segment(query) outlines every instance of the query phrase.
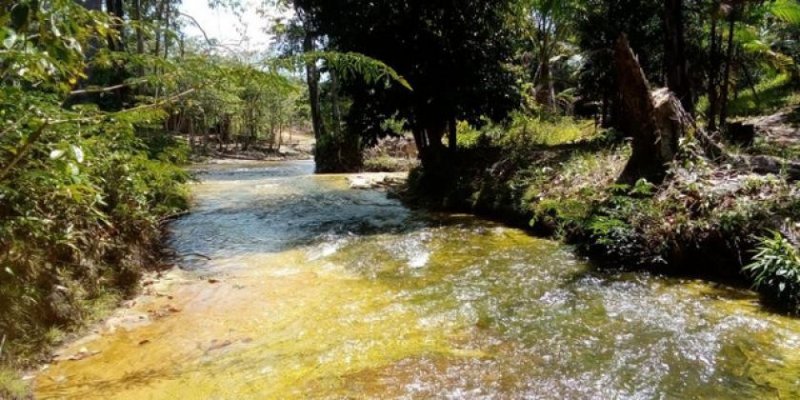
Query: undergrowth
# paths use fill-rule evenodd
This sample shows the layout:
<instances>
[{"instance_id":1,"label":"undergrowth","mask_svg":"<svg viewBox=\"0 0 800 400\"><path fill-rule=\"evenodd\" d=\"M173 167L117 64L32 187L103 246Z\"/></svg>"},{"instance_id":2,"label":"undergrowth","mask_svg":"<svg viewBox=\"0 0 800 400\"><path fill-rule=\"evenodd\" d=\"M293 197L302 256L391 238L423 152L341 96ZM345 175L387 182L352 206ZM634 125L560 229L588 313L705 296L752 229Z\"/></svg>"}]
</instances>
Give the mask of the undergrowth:
<instances>
[{"instance_id":1,"label":"undergrowth","mask_svg":"<svg viewBox=\"0 0 800 400\"><path fill-rule=\"evenodd\" d=\"M39 362L51 347L77 326L95 317L98 308L105 308L133 292L143 271L157 266L157 253L162 237L162 223L165 218L187 207L187 192L183 184L189 176L177 165L189 155L186 146L168 139L155 143L145 140L149 121L158 121L163 115L153 110L102 117L91 106L66 111L30 95L20 96L18 103L3 103L0 114L23 113L31 104L66 118L98 118L96 122L84 125L64 124L44 129L17 166L7 171L0 181L0 310L0 334L6 343L0 355L0 363L14 367L23 367ZM26 147L17 145L30 139L28 128L0 137L3 159L7 160Z\"/></svg>"},{"instance_id":2,"label":"undergrowth","mask_svg":"<svg viewBox=\"0 0 800 400\"><path fill-rule=\"evenodd\" d=\"M418 170L412 173L409 182L410 201L424 201L433 206L472 212L497 219L575 244L582 251L604 266L647 269L663 272L751 283L752 277L742 270L750 261L759 242L755 237L787 220L796 221L800 215L800 186L788 182L780 176L749 174L712 163L701 156L695 141L687 140L682 147L682 153L671 167L665 182L657 186L642 180L633 185L618 184L617 180L630 155L630 147L613 131L594 132L592 123L560 119L555 121L515 121L502 131L498 125L477 129L462 123L458 128L464 134L460 144L456 183L443 194L425 186L424 171ZM800 288L788 287L784 290L800 295Z\"/></svg>"},{"instance_id":3,"label":"undergrowth","mask_svg":"<svg viewBox=\"0 0 800 400\"><path fill-rule=\"evenodd\" d=\"M770 114L784 107L794 105L800 104L800 93L797 92L796 84L793 80L791 73L786 72L777 74L770 79L765 79L752 87L741 91L738 97L731 100L729 104L729 115L745 117Z\"/></svg>"},{"instance_id":4,"label":"undergrowth","mask_svg":"<svg viewBox=\"0 0 800 400\"><path fill-rule=\"evenodd\" d=\"M759 238L759 244L752 262L744 268L745 272L752 277L755 287L772 301L780 304L784 304L795 314L800 313L800 252L795 244L779 232L775 231L772 235Z\"/></svg>"}]
</instances>

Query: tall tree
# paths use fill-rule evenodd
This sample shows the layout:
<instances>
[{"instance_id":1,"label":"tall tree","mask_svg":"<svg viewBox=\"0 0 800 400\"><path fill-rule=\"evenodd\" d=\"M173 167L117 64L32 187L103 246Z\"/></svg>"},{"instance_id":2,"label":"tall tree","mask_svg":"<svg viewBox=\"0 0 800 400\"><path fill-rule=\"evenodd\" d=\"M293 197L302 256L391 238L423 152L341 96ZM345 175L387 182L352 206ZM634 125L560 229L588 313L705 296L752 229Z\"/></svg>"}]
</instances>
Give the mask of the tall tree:
<instances>
[{"instance_id":1,"label":"tall tree","mask_svg":"<svg viewBox=\"0 0 800 400\"><path fill-rule=\"evenodd\" d=\"M297 0L304 10L315 8L315 24L328 39L332 48L341 51L355 51L385 62L410 81L414 91L383 85L367 85L362 82L343 82L343 88L353 97L354 103L348 116L349 127L371 136L381 134L381 122L393 116L405 120L414 137L425 164L441 166L445 156L443 141L445 134L458 118L479 122L482 116L501 118L518 105L514 78L503 66L512 58L510 36L505 19L510 1L468 0L458 2L413 0L404 2L365 0Z\"/></svg>"},{"instance_id":2,"label":"tall tree","mask_svg":"<svg viewBox=\"0 0 800 400\"><path fill-rule=\"evenodd\" d=\"M667 87L680 99L684 109L692 114L694 109L694 101L686 52L684 0L664 0L664 56Z\"/></svg>"},{"instance_id":3,"label":"tall tree","mask_svg":"<svg viewBox=\"0 0 800 400\"><path fill-rule=\"evenodd\" d=\"M514 3L513 14L520 20L518 24L520 33L532 47L533 58L535 62L533 81L535 97L538 103L543 105L550 111L556 111L556 94L553 73L553 59L560 55L567 48L572 47L568 42L581 15L582 7L582 2L574 0L522 0Z\"/></svg>"},{"instance_id":4,"label":"tall tree","mask_svg":"<svg viewBox=\"0 0 800 400\"><path fill-rule=\"evenodd\" d=\"M316 141L320 142L325 135L325 128L322 115L321 107L320 82L320 73L316 59L308 59L305 64L306 74L306 82L308 86L310 109L311 113L313 130ZM302 40L302 49L304 53L311 53L316 51L316 30L313 25L313 19L308 10L303 8L295 2L295 12L301 23L303 39Z\"/></svg>"},{"instance_id":5,"label":"tall tree","mask_svg":"<svg viewBox=\"0 0 800 400\"><path fill-rule=\"evenodd\" d=\"M725 67L722 80L720 92L720 102L719 125L724 131L727 126L728 106L729 94L731 83L731 75L734 62L735 46L734 37L737 17L740 11L740 5L734 3L728 5L728 24L727 43L725 61Z\"/></svg>"}]
</instances>

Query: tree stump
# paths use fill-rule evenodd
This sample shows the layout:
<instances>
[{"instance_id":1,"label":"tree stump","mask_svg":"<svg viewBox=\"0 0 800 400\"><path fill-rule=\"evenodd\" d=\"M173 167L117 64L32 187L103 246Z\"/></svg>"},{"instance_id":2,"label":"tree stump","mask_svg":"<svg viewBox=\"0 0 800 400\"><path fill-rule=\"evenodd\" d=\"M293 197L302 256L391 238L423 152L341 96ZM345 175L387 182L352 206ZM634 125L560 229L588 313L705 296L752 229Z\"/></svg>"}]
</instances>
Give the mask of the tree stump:
<instances>
[{"instance_id":1,"label":"tree stump","mask_svg":"<svg viewBox=\"0 0 800 400\"><path fill-rule=\"evenodd\" d=\"M649 83L626 37L622 35L617 42L615 50L615 65L622 109L624 114L619 128L628 136L633 138L633 151L630 159L619 179L620 183L633 184L641 178L659 184L666 175L668 165L678 153L679 140L694 124L692 118L683 108L679 99L667 89L659 89L651 92Z\"/></svg>"}]
</instances>

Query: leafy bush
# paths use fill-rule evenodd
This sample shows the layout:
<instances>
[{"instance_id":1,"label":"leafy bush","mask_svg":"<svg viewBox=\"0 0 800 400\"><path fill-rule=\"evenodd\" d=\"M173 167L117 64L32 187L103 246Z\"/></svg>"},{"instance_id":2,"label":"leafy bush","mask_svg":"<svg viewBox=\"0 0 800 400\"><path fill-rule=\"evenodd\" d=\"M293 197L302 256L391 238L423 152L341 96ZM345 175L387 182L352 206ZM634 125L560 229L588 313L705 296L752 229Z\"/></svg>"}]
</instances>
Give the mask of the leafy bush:
<instances>
[{"instance_id":1,"label":"leafy bush","mask_svg":"<svg viewBox=\"0 0 800 400\"><path fill-rule=\"evenodd\" d=\"M0 65L0 186L0 337L5 344L0 355L0 363L14 367L33 364L65 332L94 316L95 309L133 291L143 270L154 266L161 239L161 220L188 205L184 184L189 177L176 163L186 159L185 146L166 138L160 127L167 116L159 103L134 105L126 101L104 101L101 96L76 102L77 82L104 85L101 72L132 58L97 45L99 37L115 40L119 36L109 15L90 11L71 0L56 0L51 2L15 1L13 13L0 14L0 37L3 43L3 61ZM97 72L97 82L91 80L86 71ZM95 49L93 59L82 49ZM11 387L0 379L0 387ZM109 94L106 99L123 97Z\"/></svg>"},{"instance_id":2,"label":"leafy bush","mask_svg":"<svg viewBox=\"0 0 800 400\"><path fill-rule=\"evenodd\" d=\"M774 232L771 236L760 238L760 244L751 264L747 265L743 270L754 280L754 287L778 303L787 307L794 313L800 312L800 252L791 241L778 232Z\"/></svg>"},{"instance_id":3,"label":"leafy bush","mask_svg":"<svg viewBox=\"0 0 800 400\"><path fill-rule=\"evenodd\" d=\"M9 341L4 358L18 358L23 361L35 356L54 338L49 333L52 327L69 327L91 315L90 303L107 296L130 294L143 270L153 264L152 249L158 246L161 238L161 219L187 207L187 194L183 184L189 177L177 164L149 157L149 149L137 138L134 120L152 116L140 114L133 116L121 116L116 120L100 120L86 128L65 124L43 132L18 167L8 171L0 180L0 306L0 329ZM12 133L0 139L4 148L19 149L30 129L21 127L17 136ZM180 154L183 150L179 147L164 148L165 152ZM13 157L14 152L1 153L5 161ZM63 111L59 115L70 116L71 112ZM18 103L24 103L26 99L20 97Z\"/></svg>"},{"instance_id":4,"label":"leafy bush","mask_svg":"<svg viewBox=\"0 0 800 400\"><path fill-rule=\"evenodd\" d=\"M594 129L594 122L574 119L570 117L548 116L548 117L528 115L520 112L514 112L507 123L494 123L486 120L481 128L477 128L464 121L459 121L457 126L458 142L460 148L474 148L480 145L486 146L490 144L516 150L529 150L533 147L540 146L548 146L573 143L590 139L601 132Z\"/></svg>"}]
</instances>

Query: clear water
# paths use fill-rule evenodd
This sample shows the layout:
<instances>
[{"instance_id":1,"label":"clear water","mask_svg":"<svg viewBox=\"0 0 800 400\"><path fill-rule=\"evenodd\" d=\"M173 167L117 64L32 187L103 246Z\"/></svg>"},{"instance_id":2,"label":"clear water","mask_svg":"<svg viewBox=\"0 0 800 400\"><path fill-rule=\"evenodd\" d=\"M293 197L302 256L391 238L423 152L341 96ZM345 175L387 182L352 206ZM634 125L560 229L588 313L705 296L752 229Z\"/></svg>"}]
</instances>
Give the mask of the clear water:
<instances>
[{"instance_id":1,"label":"clear water","mask_svg":"<svg viewBox=\"0 0 800 400\"><path fill-rule=\"evenodd\" d=\"M184 256L183 272L174 272L146 289L146 295L88 337L61 350L65 354L92 355L55 363L36 377L38 398L106 399L422 398L493 399L544 398L575 399L800 398L800 321L761 311L753 293L700 282L631 273L597 272L562 245L468 216L432 214L408 209L378 191L349 191L345 176L314 176L312 163L238 164L203 167L202 182L194 186L194 212L173 225L173 246Z\"/></svg>"}]
</instances>

